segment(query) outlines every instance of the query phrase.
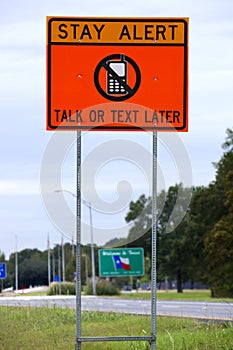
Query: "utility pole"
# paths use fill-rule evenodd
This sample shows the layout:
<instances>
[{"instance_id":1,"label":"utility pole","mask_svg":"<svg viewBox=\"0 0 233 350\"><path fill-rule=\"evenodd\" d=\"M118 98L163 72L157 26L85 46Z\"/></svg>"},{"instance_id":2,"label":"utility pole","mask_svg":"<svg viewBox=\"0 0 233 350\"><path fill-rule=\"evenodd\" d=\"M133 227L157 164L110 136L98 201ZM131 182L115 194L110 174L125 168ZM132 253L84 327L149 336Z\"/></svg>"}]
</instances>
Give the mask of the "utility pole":
<instances>
[{"instance_id":1,"label":"utility pole","mask_svg":"<svg viewBox=\"0 0 233 350\"><path fill-rule=\"evenodd\" d=\"M15 289L17 292L18 288L18 259L17 244L17 236L15 236L15 250L16 248L15 255Z\"/></svg>"},{"instance_id":2,"label":"utility pole","mask_svg":"<svg viewBox=\"0 0 233 350\"><path fill-rule=\"evenodd\" d=\"M52 261L53 275L53 283L55 280L55 260L54 251L55 247L53 248L52 257Z\"/></svg>"},{"instance_id":3,"label":"utility pole","mask_svg":"<svg viewBox=\"0 0 233 350\"><path fill-rule=\"evenodd\" d=\"M47 242L48 258L48 286L50 285L51 281L51 273L50 258L50 246L49 235L48 233Z\"/></svg>"},{"instance_id":4,"label":"utility pole","mask_svg":"<svg viewBox=\"0 0 233 350\"><path fill-rule=\"evenodd\" d=\"M60 247L58 244L58 271L59 283L58 281L59 285L59 293L61 296L61 269L60 254Z\"/></svg>"},{"instance_id":5,"label":"utility pole","mask_svg":"<svg viewBox=\"0 0 233 350\"><path fill-rule=\"evenodd\" d=\"M65 257L64 248L63 233L62 236L62 243L61 241L62 247L62 281L65 282Z\"/></svg>"}]
</instances>

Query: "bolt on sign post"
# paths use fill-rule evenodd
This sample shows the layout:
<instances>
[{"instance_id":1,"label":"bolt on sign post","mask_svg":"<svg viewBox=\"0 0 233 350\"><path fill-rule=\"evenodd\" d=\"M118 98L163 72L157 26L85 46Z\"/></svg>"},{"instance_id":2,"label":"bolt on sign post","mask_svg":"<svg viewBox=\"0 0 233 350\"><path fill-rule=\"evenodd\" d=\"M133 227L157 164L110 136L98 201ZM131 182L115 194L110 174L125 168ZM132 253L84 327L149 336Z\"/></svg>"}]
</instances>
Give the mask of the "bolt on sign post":
<instances>
[{"instance_id":1,"label":"bolt on sign post","mask_svg":"<svg viewBox=\"0 0 233 350\"><path fill-rule=\"evenodd\" d=\"M81 342L112 341L135 341L146 340L150 342L152 350L156 350L156 207L157 185L157 131L188 132L188 18L121 18L47 17L47 109L46 128L51 131L58 130L72 131L77 130L77 214L76 285L76 350L81 349ZM152 230L151 249L152 253L151 274L151 336L91 337L81 337L81 271L80 267L81 208L81 131L96 131L151 131L153 135L153 179L152 202ZM114 265L117 271L123 261L121 255ZM114 259L114 255L111 259L111 265Z\"/></svg>"}]
</instances>

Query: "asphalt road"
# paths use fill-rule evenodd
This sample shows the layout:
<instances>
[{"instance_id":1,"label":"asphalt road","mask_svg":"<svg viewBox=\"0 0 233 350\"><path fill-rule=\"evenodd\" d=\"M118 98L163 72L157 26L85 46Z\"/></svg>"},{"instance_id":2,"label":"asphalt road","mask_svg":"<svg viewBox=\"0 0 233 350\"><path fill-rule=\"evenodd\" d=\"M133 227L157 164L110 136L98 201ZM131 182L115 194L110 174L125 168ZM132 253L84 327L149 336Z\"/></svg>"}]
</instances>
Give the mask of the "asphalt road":
<instances>
[{"instance_id":1,"label":"asphalt road","mask_svg":"<svg viewBox=\"0 0 233 350\"><path fill-rule=\"evenodd\" d=\"M188 317L209 320L209 319L233 321L233 303L205 302L181 301L167 301L157 300L156 314L163 316ZM82 310L95 311L118 312L134 314L150 315L151 311L150 309L151 301L149 300L126 299L88 296L82 296ZM24 306L39 307L46 306L51 307L55 306L60 307L66 307L75 308L76 304L75 296L18 296L16 297L0 297L0 306Z\"/></svg>"}]
</instances>

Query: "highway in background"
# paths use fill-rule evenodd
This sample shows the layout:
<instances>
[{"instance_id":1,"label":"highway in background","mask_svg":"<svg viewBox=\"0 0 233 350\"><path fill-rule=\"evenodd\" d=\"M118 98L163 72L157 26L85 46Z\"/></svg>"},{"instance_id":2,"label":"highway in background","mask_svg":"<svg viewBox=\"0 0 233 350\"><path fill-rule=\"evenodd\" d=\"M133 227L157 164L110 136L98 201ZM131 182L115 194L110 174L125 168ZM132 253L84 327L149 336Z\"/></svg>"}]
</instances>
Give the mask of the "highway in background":
<instances>
[{"instance_id":1,"label":"highway in background","mask_svg":"<svg viewBox=\"0 0 233 350\"><path fill-rule=\"evenodd\" d=\"M156 312L158 316L187 317L208 320L225 320L233 322L233 303L219 302L178 301L170 301L158 300ZM133 314L150 315L151 311L150 309L151 301L149 300L127 299L92 296L82 296L82 310L91 311L118 312ZM64 307L75 308L76 302L76 296L22 296L10 297L0 296L0 306L22 306L41 307L45 306L50 307Z\"/></svg>"}]
</instances>

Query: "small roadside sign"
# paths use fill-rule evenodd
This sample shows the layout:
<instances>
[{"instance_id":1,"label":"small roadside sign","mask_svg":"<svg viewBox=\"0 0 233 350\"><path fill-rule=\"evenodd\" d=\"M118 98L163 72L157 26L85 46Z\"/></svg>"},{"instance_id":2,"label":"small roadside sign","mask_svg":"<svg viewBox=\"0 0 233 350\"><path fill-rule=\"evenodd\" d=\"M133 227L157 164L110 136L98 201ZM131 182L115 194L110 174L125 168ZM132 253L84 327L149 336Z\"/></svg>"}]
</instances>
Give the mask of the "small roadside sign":
<instances>
[{"instance_id":1,"label":"small roadside sign","mask_svg":"<svg viewBox=\"0 0 233 350\"><path fill-rule=\"evenodd\" d=\"M141 129L147 131L188 131L188 18L98 18L70 17L47 17L47 130L54 130L58 128L62 130L94 130L133 131Z\"/></svg>"},{"instance_id":2,"label":"small roadside sign","mask_svg":"<svg viewBox=\"0 0 233 350\"><path fill-rule=\"evenodd\" d=\"M0 263L0 279L5 279L7 276L6 267L6 263Z\"/></svg>"},{"instance_id":3,"label":"small roadside sign","mask_svg":"<svg viewBox=\"0 0 233 350\"><path fill-rule=\"evenodd\" d=\"M99 249L99 275L102 277L107 277L128 276L144 276L144 252L143 248L121 248L117 249L115 248L113 249Z\"/></svg>"}]
</instances>

